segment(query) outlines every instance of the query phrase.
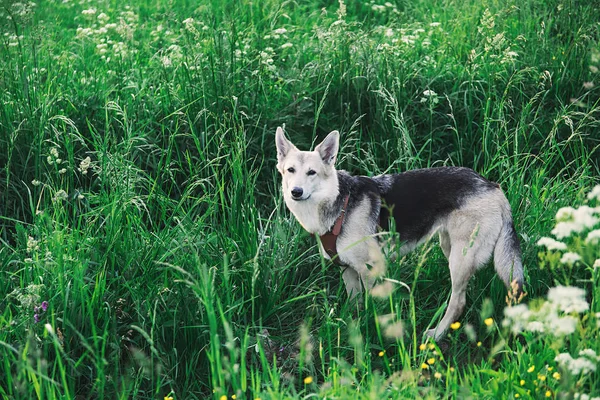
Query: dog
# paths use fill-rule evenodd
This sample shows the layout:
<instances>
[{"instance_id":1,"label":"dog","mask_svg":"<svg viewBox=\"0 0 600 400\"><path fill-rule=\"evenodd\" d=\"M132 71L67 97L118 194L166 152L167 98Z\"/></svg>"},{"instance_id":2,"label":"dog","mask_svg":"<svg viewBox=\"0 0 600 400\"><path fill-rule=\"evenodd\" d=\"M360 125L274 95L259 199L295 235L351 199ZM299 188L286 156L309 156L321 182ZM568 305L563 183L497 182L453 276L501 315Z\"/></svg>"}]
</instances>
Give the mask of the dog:
<instances>
[{"instance_id":1,"label":"dog","mask_svg":"<svg viewBox=\"0 0 600 400\"><path fill-rule=\"evenodd\" d=\"M333 131L312 151L301 151L286 138L282 128L276 129L277 168L282 177L282 188L285 204L306 231L320 237L319 248L324 257L342 264L342 276L349 298L362 292L362 287L372 290L377 278L384 274L386 266L380 231L388 230L392 218L401 244L394 252L401 256L414 249L437 233L443 253L449 262L452 290L445 314L437 326L427 331L427 335L438 341L462 313L466 300L466 290L470 277L493 257L496 272L508 288L520 293L523 286L523 269L520 246L513 222L510 205L499 185L486 179L471 169L462 167L445 167L418 169L397 174L381 175L373 177L353 176L342 170L336 170L335 164L339 148L339 131Z\"/></svg>"}]
</instances>

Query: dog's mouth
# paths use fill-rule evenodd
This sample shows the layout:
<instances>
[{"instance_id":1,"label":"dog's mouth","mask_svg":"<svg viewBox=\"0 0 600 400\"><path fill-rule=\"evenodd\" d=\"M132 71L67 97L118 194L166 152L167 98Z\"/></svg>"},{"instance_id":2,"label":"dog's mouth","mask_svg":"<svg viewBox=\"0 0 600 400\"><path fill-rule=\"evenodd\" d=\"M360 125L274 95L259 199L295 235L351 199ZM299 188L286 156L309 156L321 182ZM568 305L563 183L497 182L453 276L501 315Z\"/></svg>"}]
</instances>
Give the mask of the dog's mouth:
<instances>
[{"instance_id":1,"label":"dog's mouth","mask_svg":"<svg viewBox=\"0 0 600 400\"><path fill-rule=\"evenodd\" d=\"M308 200L311 196L312 195L308 195L308 196L304 198L302 197L297 198L293 197L291 198L295 201L303 201Z\"/></svg>"}]
</instances>

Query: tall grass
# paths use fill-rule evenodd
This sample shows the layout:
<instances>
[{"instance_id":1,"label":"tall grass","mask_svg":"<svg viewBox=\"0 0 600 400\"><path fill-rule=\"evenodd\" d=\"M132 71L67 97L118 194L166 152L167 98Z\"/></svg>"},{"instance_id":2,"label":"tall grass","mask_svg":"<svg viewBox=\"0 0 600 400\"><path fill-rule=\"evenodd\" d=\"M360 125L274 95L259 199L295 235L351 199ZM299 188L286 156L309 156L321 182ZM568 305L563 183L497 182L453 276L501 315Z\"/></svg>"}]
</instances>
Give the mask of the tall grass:
<instances>
[{"instance_id":1,"label":"tall grass","mask_svg":"<svg viewBox=\"0 0 600 400\"><path fill-rule=\"evenodd\" d=\"M529 299L545 296L554 276L538 268L537 240L550 232L557 209L582 202L599 175L599 8L594 2L533 0L500 2L488 1L338 2L304 1L119 2L107 1L2 2L0 60L0 392L3 398L232 398L284 398L307 397L350 398L527 397L600 391L593 379L519 384L532 364L537 371L552 365L557 349L528 335L513 341L496 323L489 329L483 319L501 320L506 290L490 269L482 270L470 285L463 327L441 343L419 349L430 320L441 316L450 288L445 258L434 243L389 265L389 278L402 283L386 301L366 297L357 303L347 300L338 269L321 260L313 240L286 211L280 195L273 142L275 127L282 124L297 145L307 149L334 128L343 132L339 168L367 175L440 165L467 165L501 184L512 206L523 249ZM581 332L575 342L600 350L594 337ZM385 329L402 324L403 334L390 341ZM598 289L594 281L586 286L591 299Z\"/></svg>"}]
</instances>

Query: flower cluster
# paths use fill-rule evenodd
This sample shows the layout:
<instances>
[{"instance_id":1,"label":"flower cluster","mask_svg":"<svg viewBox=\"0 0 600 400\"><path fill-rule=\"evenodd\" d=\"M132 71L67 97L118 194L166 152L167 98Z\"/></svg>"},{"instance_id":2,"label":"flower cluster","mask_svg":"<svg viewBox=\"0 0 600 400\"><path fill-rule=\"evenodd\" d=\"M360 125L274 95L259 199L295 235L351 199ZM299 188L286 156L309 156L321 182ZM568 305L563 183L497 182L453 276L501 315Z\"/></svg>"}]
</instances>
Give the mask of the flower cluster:
<instances>
[{"instance_id":1,"label":"flower cluster","mask_svg":"<svg viewBox=\"0 0 600 400\"><path fill-rule=\"evenodd\" d=\"M586 374L596 371L596 366L600 359L593 349L584 349L579 352L579 357L574 358L568 353L560 353L555 359L559 366L573 375Z\"/></svg>"},{"instance_id":2,"label":"flower cluster","mask_svg":"<svg viewBox=\"0 0 600 400\"><path fill-rule=\"evenodd\" d=\"M538 309L530 309L528 305L524 304L520 304L510 307L505 308L504 313L505 317L501 325L510 329L512 333L517 334L524 331L542 333L547 333L556 336L563 336L572 334L576 329L579 318L573 315L583 313L589 309L589 305L585 299L585 291L577 287L571 287L559 286L550 289L547 296L548 300L542 303Z\"/></svg>"},{"instance_id":3,"label":"flower cluster","mask_svg":"<svg viewBox=\"0 0 600 400\"><path fill-rule=\"evenodd\" d=\"M42 315L47 311L49 304L47 301L43 301L39 306L34 307L34 319L35 323L36 323L40 322Z\"/></svg>"},{"instance_id":4,"label":"flower cluster","mask_svg":"<svg viewBox=\"0 0 600 400\"><path fill-rule=\"evenodd\" d=\"M76 31L76 36L81 39L89 41L95 45L95 53L99 55L101 59L108 63L112 60L118 59L122 60L128 57L137 51L134 49L130 49L126 42L133 40L133 34L137 26L138 16L126 6L126 10L120 13L116 22L111 22L111 17L107 14L103 12L98 12L97 8L92 8L82 11L82 16L88 26L86 27L79 26Z\"/></svg>"},{"instance_id":5,"label":"flower cluster","mask_svg":"<svg viewBox=\"0 0 600 400\"><path fill-rule=\"evenodd\" d=\"M542 267L547 266L551 269L557 269L561 266L573 267L577 265L582 265L594 268L600 266L600 226L600 184L591 190L587 197L589 204L577 208L565 207L559 209L555 217L556 224L551 233L557 238L543 237L538 240L537 245L547 250L540 253Z\"/></svg>"}]
</instances>

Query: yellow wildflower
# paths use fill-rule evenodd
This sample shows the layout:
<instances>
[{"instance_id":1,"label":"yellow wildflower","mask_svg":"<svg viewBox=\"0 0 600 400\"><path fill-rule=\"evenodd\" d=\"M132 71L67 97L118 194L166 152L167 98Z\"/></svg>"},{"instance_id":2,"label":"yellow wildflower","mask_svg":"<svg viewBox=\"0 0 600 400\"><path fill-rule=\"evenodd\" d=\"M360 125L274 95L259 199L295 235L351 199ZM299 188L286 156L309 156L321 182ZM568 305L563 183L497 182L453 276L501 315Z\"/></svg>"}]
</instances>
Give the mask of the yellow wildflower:
<instances>
[{"instance_id":1,"label":"yellow wildflower","mask_svg":"<svg viewBox=\"0 0 600 400\"><path fill-rule=\"evenodd\" d=\"M451 329L456 330L460 328L461 324L461 323L457 321L453 323L450 326Z\"/></svg>"},{"instance_id":2,"label":"yellow wildflower","mask_svg":"<svg viewBox=\"0 0 600 400\"><path fill-rule=\"evenodd\" d=\"M524 381L526 380L520 380L520 385L523 386L524 386L526 382Z\"/></svg>"},{"instance_id":3,"label":"yellow wildflower","mask_svg":"<svg viewBox=\"0 0 600 400\"><path fill-rule=\"evenodd\" d=\"M423 351L426 349L426 344L424 343L422 343L419 347L420 350Z\"/></svg>"},{"instance_id":4,"label":"yellow wildflower","mask_svg":"<svg viewBox=\"0 0 600 400\"><path fill-rule=\"evenodd\" d=\"M440 372L435 372L434 377L437 379L441 379L442 375Z\"/></svg>"},{"instance_id":5,"label":"yellow wildflower","mask_svg":"<svg viewBox=\"0 0 600 400\"><path fill-rule=\"evenodd\" d=\"M543 382L546 380L546 376L544 375L539 374L538 377L539 380Z\"/></svg>"},{"instance_id":6,"label":"yellow wildflower","mask_svg":"<svg viewBox=\"0 0 600 400\"><path fill-rule=\"evenodd\" d=\"M429 358L427 361L427 362L429 365L433 365L435 362L435 358Z\"/></svg>"},{"instance_id":7,"label":"yellow wildflower","mask_svg":"<svg viewBox=\"0 0 600 400\"><path fill-rule=\"evenodd\" d=\"M428 347L429 347L430 350L434 350L435 349L435 345L431 343L430 343Z\"/></svg>"},{"instance_id":8,"label":"yellow wildflower","mask_svg":"<svg viewBox=\"0 0 600 400\"><path fill-rule=\"evenodd\" d=\"M492 325L494 321L493 318L488 318L484 320L485 325L488 326L488 327Z\"/></svg>"},{"instance_id":9,"label":"yellow wildflower","mask_svg":"<svg viewBox=\"0 0 600 400\"><path fill-rule=\"evenodd\" d=\"M304 378L304 384L309 384L313 382L313 378L310 376L306 376L308 377Z\"/></svg>"},{"instance_id":10,"label":"yellow wildflower","mask_svg":"<svg viewBox=\"0 0 600 400\"><path fill-rule=\"evenodd\" d=\"M531 365L533 366L530 366L527 370L527 372L531 373L535 370L535 366Z\"/></svg>"},{"instance_id":11,"label":"yellow wildflower","mask_svg":"<svg viewBox=\"0 0 600 400\"><path fill-rule=\"evenodd\" d=\"M175 399L171 396L164 396L164 400L172 400Z\"/></svg>"},{"instance_id":12,"label":"yellow wildflower","mask_svg":"<svg viewBox=\"0 0 600 400\"><path fill-rule=\"evenodd\" d=\"M378 353L379 357L383 357L385 353L385 351L381 351Z\"/></svg>"},{"instance_id":13,"label":"yellow wildflower","mask_svg":"<svg viewBox=\"0 0 600 400\"><path fill-rule=\"evenodd\" d=\"M554 372L553 375L552 375L554 379L558 380L562 377L561 376L559 372Z\"/></svg>"},{"instance_id":14,"label":"yellow wildflower","mask_svg":"<svg viewBox=\"0 0 600 400\"><path fill-rule=\"evenodd\" d=\"M222 395L220 398L220 400L227 400L227 396L226 395Z\"/></svg>"},{"instance_id":15,"label":"yellow wildflower","mask_svg":"<svg viewBox=\"0 0 600 400\"><path fill-rule=\"evenodd\" d=\"M549 390L547 390L545 394L545 397L550 397L552 396L552 392Z\"/></svg>"},{"instance_id":16,"label":"yellow wildflower","mask_svg":"<svg viewBox=\"0 0 600 400\"><path fill-rule=\"evenodd\" d=\"M426 363L422 363L421 365L421 369L428 369L429 367Z\"/></svg>"},{"instance_id":17,"label":"yellow wildflower","mask_svg":"<svg viewBox=\"0 0 600 400\"><path fill-rule=\"evenodd\" d=\"M477 343L477 347L481 347L482 346L482 342L480 341L478 342Z\"/></svg>"},{"instance_id":18,"label":"yellow wildflower","mask_svg":"<svg viewBox=\"0 0 600 400\"><path fill-rule=\"evenodd\" d=\"M515 398L519 398L520 396L517 392L514 396Z\"/></svg>"}]
</instances>

